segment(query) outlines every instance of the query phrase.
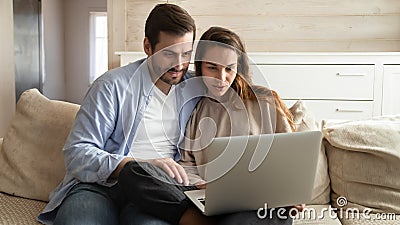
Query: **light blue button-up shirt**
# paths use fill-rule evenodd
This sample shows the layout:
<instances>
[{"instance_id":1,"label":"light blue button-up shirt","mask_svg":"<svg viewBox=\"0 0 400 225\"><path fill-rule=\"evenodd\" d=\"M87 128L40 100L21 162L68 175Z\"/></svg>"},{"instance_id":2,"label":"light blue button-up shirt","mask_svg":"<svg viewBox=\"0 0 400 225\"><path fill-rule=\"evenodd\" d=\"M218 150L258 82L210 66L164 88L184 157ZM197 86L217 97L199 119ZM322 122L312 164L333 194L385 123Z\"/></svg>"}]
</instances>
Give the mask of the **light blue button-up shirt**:
<instances>
[{"instance_id":1,"label":"light blue button-up shirt","mask_svg":"<svg viewBox=\"0 0 400 225\"><path fill-rule=\"evenodd\" d=\"M50 201L38 218L41 223L52 224L56 214L56 210L73 186L81 182L89 182L112 187L117 181L108 178L118 165L128 154L133 141L136 135L136 131L148 104L153 94L154 83L152 82L146 60L143 59L125 66L108 71L94 82L86 94L63 150L67 172L64 179L50 195ZM186 124L195 106L205 90L203 84L197 78L189 79L190 75L186 74L183 81L176 86L177 108L179 117L180 137L178 144L183 141ZM180 159L180 154L176 145L175 161Z\"/></svg>"}]
</instances>

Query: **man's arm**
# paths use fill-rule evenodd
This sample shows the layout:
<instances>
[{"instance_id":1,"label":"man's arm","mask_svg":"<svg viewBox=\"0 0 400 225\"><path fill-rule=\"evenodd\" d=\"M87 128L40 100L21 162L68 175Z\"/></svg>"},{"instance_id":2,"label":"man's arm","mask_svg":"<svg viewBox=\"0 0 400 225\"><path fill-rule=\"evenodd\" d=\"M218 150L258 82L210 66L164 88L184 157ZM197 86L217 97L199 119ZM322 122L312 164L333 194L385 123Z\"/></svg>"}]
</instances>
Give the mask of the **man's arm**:
<instances>
[{"instance_id":1,"label":"man's arm","mask_svg":"<svg viewBox=\"0 0 400 225\"><path fill-rule=\"evenodd\" d=\"M120 172L127 162L135 160L133 159L135 158L127 157L125 158L119 163L117 167L112 173L110 177L112 179L117 179L119 175Z\"/></svg>"},{"instance_id":2,"label":"man's arm","mask_svg":"<svg viewBox=\"0 0 400 225\"><path fill-rule=\"evenodd\" d=\"M189 185L189 180L187 175L183 167L170 158L160 158L158 159L143 160L139 160L137 161L146 162L152 164L161 168L171 177L175 179L178 183L180 183L184 185ZM118 177L120 172L127 162L135 160L134 158L130 157L126 157L121 161L117 167L112 173L110 177L110 178L115 179L119 178Z\"/></svg>"},{"instance_id":3,"label":"man's arm","mask_svg":"<svg viewBox=\"0 0 400 225\"><path fill-rule=\"evenodd\" d=\"M111 185L108 180L110 175L125 157L122 152L114 151L113 154L104 150L107 141L115 130L117 114L118 113L116 92L113 85L105 81L101 80L95 82L89 90L82 104L63 150L67 173L83 182L94 182L105 185Z\"/></svg>"}]
</instances>

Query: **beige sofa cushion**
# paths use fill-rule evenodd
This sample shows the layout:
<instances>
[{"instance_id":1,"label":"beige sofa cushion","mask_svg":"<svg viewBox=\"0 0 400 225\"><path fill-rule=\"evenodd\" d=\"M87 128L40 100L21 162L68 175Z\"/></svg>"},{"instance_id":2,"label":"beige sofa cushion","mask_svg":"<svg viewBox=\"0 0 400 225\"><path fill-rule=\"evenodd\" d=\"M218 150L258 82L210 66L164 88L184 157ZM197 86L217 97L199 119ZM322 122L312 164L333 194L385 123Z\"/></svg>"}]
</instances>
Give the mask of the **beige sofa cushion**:
<instances>
[{"instance_id":1,"label":"beige sofa cushion","mask_svg":"<svg viewBox=\"0 0 400 225\"><path fill-rule=\"evenodd\" d=\"M330 183L328 171L328 166L327 159L324 146L322 144L321 148L318 161L313 193L313 200L308 204L329 204L330 200ZM320 130L318 123L315 121L314 116L307 108L303 101L299 100L289 109L293 116L296 127L296 131L298 132L310 130Z\"/></svg>"},{"instance_id":2,"label":"beige sofa cushion","mask_svg":"<svg viewBox=\"0 0 400 225\"><path fill-rule=\"evenodd\" d=\"M325 143L328 157L332 192L331 199L334 206L337 207L344 205L344 208L357 208L361 210L369 208L375 213L383 212L394 213L400 213L400 115L394 116L381 117L369 120L365 120L328 124L324 125L323 132L326 139Z\"/></svg>"},{"instance_id":3,"label":"beige sofa cushion","mask_svg":"<svg viewBox=\"0 0 400 225\"><path fill-rule=\"evenodd\" d=\"M63 178L65 171L63 156L61 151L77 112L79 106L75 104L47 99L36 89L31 89L23 93L18 101L15 115L9 128L4 138L2 146L0 150L0 191L10 194L27 198L48 201L49 194Z\"/></svg>"}]
</instances>

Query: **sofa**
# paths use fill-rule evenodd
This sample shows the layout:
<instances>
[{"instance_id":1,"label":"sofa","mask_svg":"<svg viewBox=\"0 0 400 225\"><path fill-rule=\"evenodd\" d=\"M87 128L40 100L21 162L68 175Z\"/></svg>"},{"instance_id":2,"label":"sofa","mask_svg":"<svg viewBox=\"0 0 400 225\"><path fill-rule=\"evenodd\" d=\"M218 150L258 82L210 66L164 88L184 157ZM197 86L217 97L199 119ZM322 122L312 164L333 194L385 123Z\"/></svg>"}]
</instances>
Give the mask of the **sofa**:
<instances>
[{"instance_id":1,"label":"sofa","mask_svg":"<svg viewBox=\"0 0 400 225\"><path fill-rule=\"evenodd\" d=\"M347 121L330 121L316 122L312 114L302 101L297 101L290 109L294 117L294 121L298 132L309 130L323 130L323 145L321 146L313 192L313 197L303 212L298 214L294 220L294 224L327 224L331 225L376 224L400 224L400 115L375 118L367 120ZM50 100L44 96L36 89L31 89L24 92L18 101L15 115L4 137L0 139L0 225L13 224L23 225L38 224L36 217L46 205L50 193L62 179L65 173L65 167L61 150L78 111L79 105L61 101ZM293 171L301 173L301 165L293 165Z\"/></svg>"}]
</instances>

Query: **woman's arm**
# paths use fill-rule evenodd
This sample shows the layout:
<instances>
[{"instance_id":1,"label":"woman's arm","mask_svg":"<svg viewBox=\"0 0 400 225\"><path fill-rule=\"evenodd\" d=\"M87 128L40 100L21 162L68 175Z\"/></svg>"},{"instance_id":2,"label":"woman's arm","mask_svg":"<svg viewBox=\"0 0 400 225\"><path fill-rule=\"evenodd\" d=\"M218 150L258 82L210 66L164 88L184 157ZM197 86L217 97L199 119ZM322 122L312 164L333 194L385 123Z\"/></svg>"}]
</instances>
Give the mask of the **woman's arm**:
<instances>
[{"instance_id":1,"label":"woman's arm","mask_svg":"<svg viewBox=\"0 0 400 225\"><path fill-rule=\"evenodd\" d=\"M193 152L189 150L185 150L181 149L182 158L179 162L180 165L182 165L186 172L189 179L189 184L193 185L197 185L204 184L205 182L203 178L201 176L199 172L199 168L197 163L201 163L202 162L199 162L204 160L204 151L196 152L199 154L193 154Z\"/></svg>"},{"instance_id":2,"label":"woman's arm","mask_svg":"<svg viewBox=\"0 0 400 225\"><path fill-rule=\"evenodd\" d=\"M198 165L204 165L206 162L206 158L204 152L200 145L200 138L201 133L199 129L199 121L198 121L201 116L199 109L201 105L201 101L194 110L186 126L185 132L185 136L184 140L180 149L181 154L181 158L178 164L182 165L186 172L189 179L189 183L192 185L202 184L205 183L204 178L204 167Z\"/></svg>"}]
</instances>

